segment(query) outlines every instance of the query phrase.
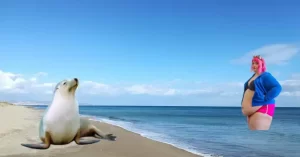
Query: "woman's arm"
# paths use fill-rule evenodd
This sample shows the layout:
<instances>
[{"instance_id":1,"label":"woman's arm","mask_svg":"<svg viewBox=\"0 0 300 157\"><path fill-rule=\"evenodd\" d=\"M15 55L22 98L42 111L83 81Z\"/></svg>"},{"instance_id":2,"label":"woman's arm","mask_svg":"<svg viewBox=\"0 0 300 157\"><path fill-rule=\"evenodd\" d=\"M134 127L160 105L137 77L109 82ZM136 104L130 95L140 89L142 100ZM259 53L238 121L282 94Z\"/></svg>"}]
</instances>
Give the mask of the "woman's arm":
<instances>
[{"instance_id":1,"label":"woman's arm","mask_svg":"<svg viewBox=\"0 0 300 157\"><path fill-rule=\"evenodd\" d=\"M273 99L277 97L280 93L282 89L282 88L278 81L270 74L266 75L263 79L263 84L266 90L265 101L268 101Z\"/></svg>"},{"instance_id":2,"label":"woman's arm","mask_svg":"<svg viewBox=\"0 0 300 157\"><path fill-rule=\"evenodd\" d=\"M250 106L248 107L242 107L242 114L245 116L250 116L256 112L260 107L261 109L261 106L256 106L254 107Z\"/></svg>"}]
</instances>

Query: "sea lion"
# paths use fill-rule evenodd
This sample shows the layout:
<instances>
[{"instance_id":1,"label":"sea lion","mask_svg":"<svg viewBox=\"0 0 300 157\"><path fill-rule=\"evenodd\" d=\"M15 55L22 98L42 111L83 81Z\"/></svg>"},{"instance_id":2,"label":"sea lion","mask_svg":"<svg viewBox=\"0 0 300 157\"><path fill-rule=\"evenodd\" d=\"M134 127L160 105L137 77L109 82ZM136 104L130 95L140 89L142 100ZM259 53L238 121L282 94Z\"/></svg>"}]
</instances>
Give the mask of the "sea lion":
<instances>
[{"instance_id":1,"label":"sea lion","mask_svg":"<svg viewBox=\"0 0 300 157\"><path fill-rule=\"evenodd\" d=\"M47 108L43 116L40 121L39 128L39 136L42 142L43 143L37 144L20 144L23 146L34 149L48 149L51 144L56 145L63 145L71 143L73 141L79 145L83 145L96 143L100 141L99 139L86 140L80 139L82 135L86 137L89 136L93 136L99 138L114 140L116 138L111 134L105 135L87 121L81 118L79 112L79 106L75 96L75 93L79 83L78 79L76 78L70 80L64 80L58 83L55 88L53 98L51 104Z\"/></svg>"}]
</instances>

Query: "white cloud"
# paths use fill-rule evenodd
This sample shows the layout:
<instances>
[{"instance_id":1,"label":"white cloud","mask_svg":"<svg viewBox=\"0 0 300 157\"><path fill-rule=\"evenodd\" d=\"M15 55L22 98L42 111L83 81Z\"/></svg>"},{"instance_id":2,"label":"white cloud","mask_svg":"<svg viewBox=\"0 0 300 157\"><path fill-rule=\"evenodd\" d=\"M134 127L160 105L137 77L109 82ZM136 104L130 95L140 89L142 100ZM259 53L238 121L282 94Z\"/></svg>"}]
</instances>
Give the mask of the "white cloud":
<instances>
[{"instance_id":1,"label":"white cloud","mask_svg":"<svg viewBox=\"0 0 300 157\"><path fill-rule=\"evenodd\" d=\"M125 91L126 91L132 94L140 94L157 95L174 95L176 94L176 90L171 88L170 89L166 88L163 88L155 87L152 85L133 85L129 87L125 87Z\"/></svg>"},{"instance_id":2,"label":"white cloud","mask_svg":"<svg viewBox=\"0 0 300 157\"><path fill-rule=\"evenodd\" d=\"M267 64L284 64L291 59L296 55L299 53L300 49L298 45L288 44L273 44L271 45L267 45L257 49L249 52L239 58L235 59L230 62L240 64L250 63L249 62L253 56L254 55L261 55L265 60Z\"/></svg>"},{"instance_id":3,"label":"white cloud","mask_svg":"<svg viewBox=\"0 0 300 157\"><path fill-rule=\"evenodd\" d=\"M44 72L39 72L33 75L36 77L39 77L48 76L48 73Z\"/></svg>"},{"instance_id":4,"label":"white cloud","mask_svg":"<svg viewBox=\"0 0 300 157\"><path fill-rule=\"evenodd\" d=\"M113 86L101 83L99 83L91 81L82 81L81 85L81 89L79 89L81 93L83 93L95 95L103 95L101 94L110 95L116 95L120 93L120 89L116 87L113 87Z\"/></svg>"},{"instance_id":5,"label":"white cloud","mask_svg":"<svg viewBox=\"0 0 300 157\"><path fill-rule=\"evenodd\" d=\"M294 80L290 80L280 81L280 84L282 85L283 93L282 91L281 95L286 96L300 96L300 79L296 80L295 78Z\"/></svg>"},{"instance_id":6,"label":"white cloud","mask_svg":"<svg viewBox=\"0 0 300 157\"><path fill-rule=\"evenodd\" d=\"M9 72L5 72L0 70L0 92L11 93L38 93L43 92L52 88L54 84L52 83L39 83L38 80L39 76L42 76L39 74L34 74L34 77L26 78L22 75L18 74L14 74Z\"/></svg>"},{"instance_id":7,"label":"white cloud","mask_svg":"<svg viewBox=\"0 0 300 157\"><path fill-rule=\"evenodd\" d=\"M300 81L300 73L295 73L293 74L292 74L291 78L294 79L299 79Z\"/></svg>"},{"instance_id":8,"label":"white cloud","mask_svg":"<svg viewBox=\"0 0 300 157\"><path fill-rule=\"evenodd\" d=\"M140 95L138 94L146 95L167 96L180 96L201 95L217 95L221 96L222 95L227 95L224 93L231 93L230 95L234 95L232 93L235 93L235 90L242 91L240 90L243 84L238 82L233 83L233 82L228 83L216 84L207 84L196 82L191 82L191 83L190 87L186 81L185 83L186 87L176 88L176 83L175 85L173 81L171 81L173 86L163 84L159 85L149 85L145 84L141 85L134 85L127 87L125 87L125 91L131 94ZM179 83L184 83L183 81Z\"/></svg>"},{"instance_id":9,"label":"white cloud","mask_svg":"<svg viewBox=\"0 0 300 157\"><path fill-rule=\"evenodd\" d=\"M243 89L243 82L231 82L214 84L202 82L190 82L190 84L181 80L178 82L170 81L171 83L139 84L108 84L91 81L80 80L80 84L78 92L78 97L88 103L91 101L104 103L103 100L109 105L109 102L122 103L139 103L152 101L156 103L161 103L163 102L171 104L177 104L190 103L188 105L203 103L202 102L219 105L230 105L239 104L241 100ZM35 74L31 77L26 77L22 75L8 72L0 71L0 99L6 99L20 101L30 101L34 100L45 101L50 101L52 96L54 86L58 82L43 82L39 79L47 74L40 75L40 73ZM299 101L300 91L300 78L296 78L297 75L293 75L292 79L279 81L283 88L280 98L280 100L294 99Z\"/></svg>"},{"instance_id":10,"label":"white cloud","mask_svg":"<svg viewBox=\"0 0 300 157\"><path fill-rule=\"evenodd\" d=\"M235 90L234 86L235 87L240 87L242 83L230 83L224 84L208 85L202 82L202 83L195 82L190 84L189 87L187 82L177 80L175 81L173 80L168 83L145 84L117 85L111 85L103 83L90 81L81 80L80 87L78 92L83 95L96 95L117 96L126 94L133 95L139 95L162 96L174 96L178 95L182 96L195 95L209 95L216 94L227 95L224 93L229 92L233 93L236 91L223 91L220 86L226 87L230 87L230 89ZM38 73L33 75L33 77L26 78L21 75L7 72L0 71L0 92L9 93L31 93L48 94L52 94L53 89L56 83L57 82L48 83L38 81L41 76L47 76L46 73ZM180 85L180 84L185 84L185 87ZM179 84L179 85L176 89L176 84Z\"/></svg>"},{"instance_id":11,"label":"white cloud","mask_svg":"<svg viewBox=\"0 0 300 157\"><path fill-rule=\"evenodd\" d=\"M292 92L282 92L281 95L286 96L300 97L300 91L296 91Z\"/></svg>"}]
</instances>

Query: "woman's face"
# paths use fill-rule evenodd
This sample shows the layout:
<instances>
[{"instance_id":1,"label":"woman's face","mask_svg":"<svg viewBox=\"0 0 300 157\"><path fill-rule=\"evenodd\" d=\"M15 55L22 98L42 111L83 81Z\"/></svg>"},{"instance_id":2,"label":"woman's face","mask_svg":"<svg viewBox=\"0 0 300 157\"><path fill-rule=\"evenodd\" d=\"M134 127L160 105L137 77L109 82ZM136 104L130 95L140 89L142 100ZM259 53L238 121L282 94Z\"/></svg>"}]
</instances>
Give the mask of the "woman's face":
<instances>
[{"instance_id":1,"label":"woman's face","mask_svg":"<svg viewBox=\"0 0 300 157\"><path fill-rule=\"evenodd\" d=\"M252 68L254 72L257 72L258 71L258 67L259 67L257 62L253 61L252 62Z\"/></svg>"}]
</instances>

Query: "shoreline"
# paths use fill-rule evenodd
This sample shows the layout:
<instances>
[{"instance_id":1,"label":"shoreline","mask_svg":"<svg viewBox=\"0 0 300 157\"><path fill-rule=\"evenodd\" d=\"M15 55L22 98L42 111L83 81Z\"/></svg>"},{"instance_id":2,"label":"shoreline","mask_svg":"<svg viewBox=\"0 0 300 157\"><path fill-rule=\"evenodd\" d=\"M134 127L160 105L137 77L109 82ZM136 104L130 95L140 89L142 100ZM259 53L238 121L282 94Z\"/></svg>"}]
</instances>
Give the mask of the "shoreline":
<instances>
[{"instance_id":1,"label":"shoreline","mask_svg":"<svg viewBox=\"0 0 300 157\"><path fill-rule=\"evenodd\" d=\"M80 115L87 118L92 121L96 123L104 123L108 125L112 125L116 127L120 127L119 128L134 134L136 134L140 136L149 140L151 140L157 142L158 142L172 146L183 151L185 151L191 153L200 157L222 157L220 156L216 156L208 154L203 154L198 152L194 152L191 150L186 149L188 148L182 148L179 146L178 146L175 144L170 143L158 140L142 135L142 133L136 132L128 129L119 125L109 123L102 120L94 119L94 116L86 115Z\"/></svg>"},{"instance_id":2,"label":"shoreline","mask_svg":"<svg viewBox=\"0 0 300 157\"><path fill-rule=\"evenodd\" d=\"M169 157L205 157L168 143L163 142L143 136L139 133L134 132L120 126L104 122L93 118L94 116L80 115L89 119L90 119L95 126L104 132L114 133L117 137L116 141L112 141L102 140L98 143L90 145L80 146L77 145L73 142L67 145L59 146L52 145L49 149L41 151L39 150L29 149L21 146L20 143L36 142L40 142L38 138L38 122L43 111L43 109L37 109L33 107L24 105L16 105L12 104L8 106L4 106L0 104L0 109L7 108L6 111L11 110L11 112L23 112L22 116L16 117L12 123L15 123L15 126L21 125L23 126L17 128L8 126L4 130L0 132L0 149L6 151L0 152L0 156L4 156L15 157L20 156L29 157L37 155L38 156L50 156L65 157L80 157L85 155L90 156L99 156L99 152L104 157L141 157L139 156L148 157L158 156ZM1 119L11 118L13 113L9 113L2 115L3 110L0 110ZM69 149L63 149L67 147Z\"/></svg>"}]
</instances>

